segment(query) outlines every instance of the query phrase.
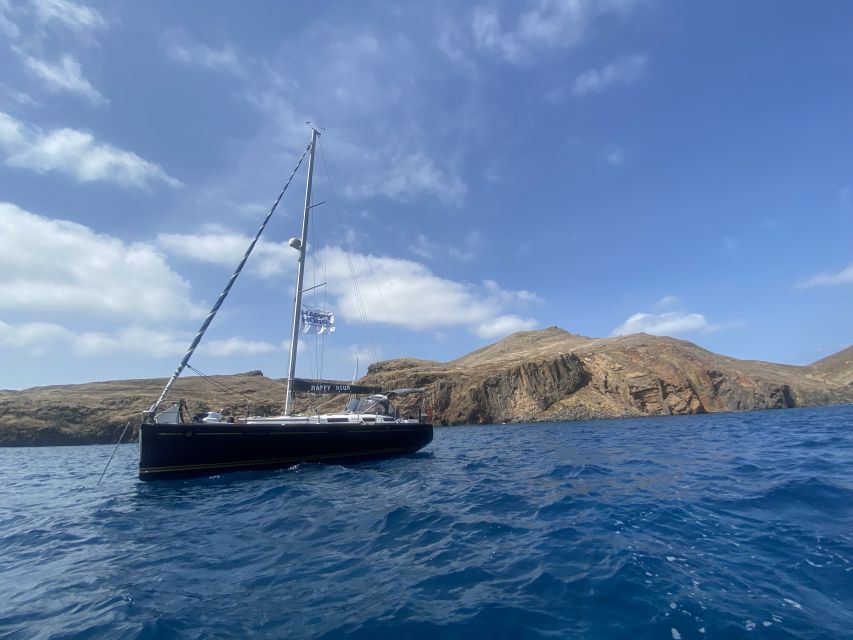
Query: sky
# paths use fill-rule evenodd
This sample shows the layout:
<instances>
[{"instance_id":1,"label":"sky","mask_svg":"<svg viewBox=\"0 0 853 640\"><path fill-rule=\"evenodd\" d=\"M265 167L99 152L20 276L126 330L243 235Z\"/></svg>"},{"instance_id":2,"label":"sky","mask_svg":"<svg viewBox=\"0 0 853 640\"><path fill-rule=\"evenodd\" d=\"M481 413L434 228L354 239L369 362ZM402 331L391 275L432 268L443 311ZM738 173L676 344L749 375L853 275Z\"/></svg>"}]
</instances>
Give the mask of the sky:
<instances>
[{"instance_id":1,"label":"sky","mask_svg":"<svg viewBox=\"0 0 853 640\"><path fill-rule=\"evenodd\" d=\"M88 2L65 0L0 0L0 389L170 375L311 138L308 122L321 129L314 184L305 302L336 314L334 334L302 337L297 376L349 379L373 361L402 357L448 361L518 331L557 326L580 335L603 337L636 332L673 336L732 357L808 365L853 344L853 4L839 0L811 4L775 1L686 3L673 0L540 0L457 2ZM305 177L304 164L191 363L206 374L261 370L270 377L286 376L297 254L286 242L300 233Z\"/></svg>"}]
</instances>

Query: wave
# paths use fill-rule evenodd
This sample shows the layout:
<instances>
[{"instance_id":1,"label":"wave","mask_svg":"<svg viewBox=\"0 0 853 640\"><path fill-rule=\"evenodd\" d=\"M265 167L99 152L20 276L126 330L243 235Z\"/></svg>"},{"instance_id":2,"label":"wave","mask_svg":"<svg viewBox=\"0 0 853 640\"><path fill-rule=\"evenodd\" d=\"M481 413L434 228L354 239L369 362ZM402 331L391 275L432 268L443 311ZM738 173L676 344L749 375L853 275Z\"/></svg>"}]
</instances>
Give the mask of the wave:
<instances>
[{"instance_id":1,"label":"wave","mask_svg":"<svg viewBox=\"0 0 853 640\"><path fill-rule=\"evenodd\" d=\"M149 638L588 637L592 638L793 637L820 640L848 638L853 612L853 492L849 472L853 465L853 407L751 414L747 422L738 414L574 425L440 429L425 455L349 466L305 464L281 471L230 474L197 480L143 484L134 478L136 447L120 447L109 476L98 489L86 469L102 468L104 449L84 447L25 452L0 450L0 603L0 638Z\"/></svg>"}]
</instances>

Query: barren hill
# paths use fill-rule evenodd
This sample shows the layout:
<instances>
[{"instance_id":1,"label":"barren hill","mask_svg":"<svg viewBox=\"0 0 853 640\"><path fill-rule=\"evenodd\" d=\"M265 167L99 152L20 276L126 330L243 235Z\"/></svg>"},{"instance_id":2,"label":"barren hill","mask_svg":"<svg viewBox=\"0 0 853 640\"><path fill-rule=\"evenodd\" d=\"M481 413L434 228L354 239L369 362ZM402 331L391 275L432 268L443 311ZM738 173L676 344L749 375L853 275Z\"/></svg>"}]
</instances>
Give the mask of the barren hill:
<instances>
[{"instance_id":1,"label":"barren hill","mask_svg":"<svg viewBox=\"0 0 853 640\"><path fill-rule=\"evenodd\" d=\"M820 360L810 366L813 375L831 383L846 385L853 383L853 345L835 354Z\"/></svg>"},{"instance_id":2,"label":"barren hill","mask_svg":"<svg viewBox=\"0 0 853 640\"><path fill-rule=\"evenodd\" d=\"M853 386L849 382L853 366L841 356L851 349L806 367L741 360L718 355L683 340L639 334L609 338L587 338L553 327L541 331L521 332L448 363L428 363L405 360L383 362L371 367L367 378L372 383L389 384L393 379L403 386L426 386L434 392L437 415L448 423L598 418L638 415L663 415L778 408L845 402L853 402Z\"/></svg>"},{"instance_id":3,"label":"barren hill","mask_svg":"<svg viewBox=\"0 0 853 640\"><path fill-rule=\"evenodd\" d=\"M454 424L682 414L779 408L853 402L853 347L808 366L794 366L736 359L718 355L683 340L639 334L610 338L587 338L553 327L539 331L520 332L447 363L412 359L391 360L372 365L362 383L392 388L425 387L438 424ZM166 380L150 379L33 388L21 391L0 391L0 446L114 442L127 422L137 420L159 394ZM191 412L214 408L237 416L280 412L285 390L284 381L265 378L259 371L229 376L214 376L212 381L197 377L179 378L170 398L187 398ZM296 409L321 411L341 408L343 397L302 397Z\"/></svg>"}]
</instances>

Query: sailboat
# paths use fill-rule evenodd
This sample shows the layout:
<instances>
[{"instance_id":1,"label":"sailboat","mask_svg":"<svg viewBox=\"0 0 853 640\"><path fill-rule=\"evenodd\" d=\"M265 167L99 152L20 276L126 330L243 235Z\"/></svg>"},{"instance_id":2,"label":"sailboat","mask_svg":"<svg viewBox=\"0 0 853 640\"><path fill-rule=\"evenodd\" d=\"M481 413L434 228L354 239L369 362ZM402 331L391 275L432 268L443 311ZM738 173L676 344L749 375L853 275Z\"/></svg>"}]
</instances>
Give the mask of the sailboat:
<instances>
[{"instance_id":1,"label":"sailboat","mask_svg":"<svg viewBox=\"0 0 853 640\"><path fill-rule=\"evenodd\" d=\"M302 308L303 283L315 152L320 133L312 126L311 140L232 276L158 399L145 414L139 430L139 478L146 481L218 474L231 471L284 468L302 462L345 463L408 454L417 452L433 440L433 427L420 408L417 417L402 416L394 406L396 398L421 393L425 390L408 388L384 392L381 388L326 381L311 381L294 378L300 328L307 316L309 322L325 323L329 318ZM209 413L189 417L184 400L160 410L172 386L187 365L195 349L229 292L307 153L309 158L301 238L293 238L288 243L299 253L286 394L283 414L269 417L253 416L234 422L223 422L221 414ZM339 413L293 415L294 393L303 392L349 394L348 401Z\"/></svg>"}]
</instances>

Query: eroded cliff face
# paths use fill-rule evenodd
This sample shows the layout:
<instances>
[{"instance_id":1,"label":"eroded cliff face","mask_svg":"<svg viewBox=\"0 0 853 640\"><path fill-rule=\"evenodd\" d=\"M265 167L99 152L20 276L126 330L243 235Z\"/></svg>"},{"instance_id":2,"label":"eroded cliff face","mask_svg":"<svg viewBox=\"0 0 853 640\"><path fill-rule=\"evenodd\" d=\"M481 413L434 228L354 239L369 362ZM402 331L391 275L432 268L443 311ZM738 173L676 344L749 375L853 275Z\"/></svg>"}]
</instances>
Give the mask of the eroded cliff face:
<instances>
[{"instance_id":1,"label":"eroded cliff face","mask_svg":"<svg viewBox=\"0 0 853 640\"><path fill-rule=\"evenodd\" d=\"M588 339L554 327L540 331L521 332L448 363L409 359L387 361L371 366L362 383L386 388L423 387L436 424L459 424L579 419L773 409L853 401L853 347L806 367L739 360L718 355L685 341L639 334L613 338ZM157 396L166 380L134 380L36 388L22 391L0 391L0 446L107 443L116 441L125 423L137 420ZM285 390L285 382L264 377L259 371L216 378L234 392L226 394L200 378L180 378L171 397L188 399L190 411L221 410L234 415L268 415L280 412ZM340 410L347 398L340 396L310 396L297 399L297 411L325 412ZM405 414L417 415L420 398L408 395L398 403Z\"/></svg>"},{"instance_id":2,"label":"eroded cliff face","mask_svg":"<svg viewBox=\"0 0 853 640\"><path fill-rule=\"evenodd\" d=\"M833 360L834 381L812 368L739 360L717 355L685 341L639 334L614 338L592 339L574 335L555 327L541 331L520 333L447 364L407 360L390 361L371 367L366 380L390 388L396 379L404 382L398 386L422 386L428 389L439 422L446 424L663 415L784 408L853 401L853 385L843 384L848 374Z\"/></svg>"},{"instance_id":3,"label":"eroded cliff face","mask_svg":"<svg viewBox=\"0 0 853 640\"><path fill-rule=\"evenodd\" d=\"M666 415L797 407L790 385L778 380L746 376L739 372L712 365L688 362L654 361L628 353L624 354L630 361L607 354L592 353L582 357L583 366L589 377L589 391L610 399L616 415ZM812 404L815 402L805 401L799 404Z\"/></svg>"},{"instance_id":4,"label":"eroded cliff face","mask_svg":"<svg viewBox=\"0 0 853 640\"><path fill-rule=\"evenodd\" d=\"M576 355L560 353L550 357L540 357L515 363L502 363L469 367L446 367L437 363L418 361L390 361L372 366L365 380L368 384L378 384L387 389L406 387L428 388L428 399L438 421L443 424L487 423L536 419L552 405L582 387L584 383L583 367Z\"/></svg>"}]
</instances>

